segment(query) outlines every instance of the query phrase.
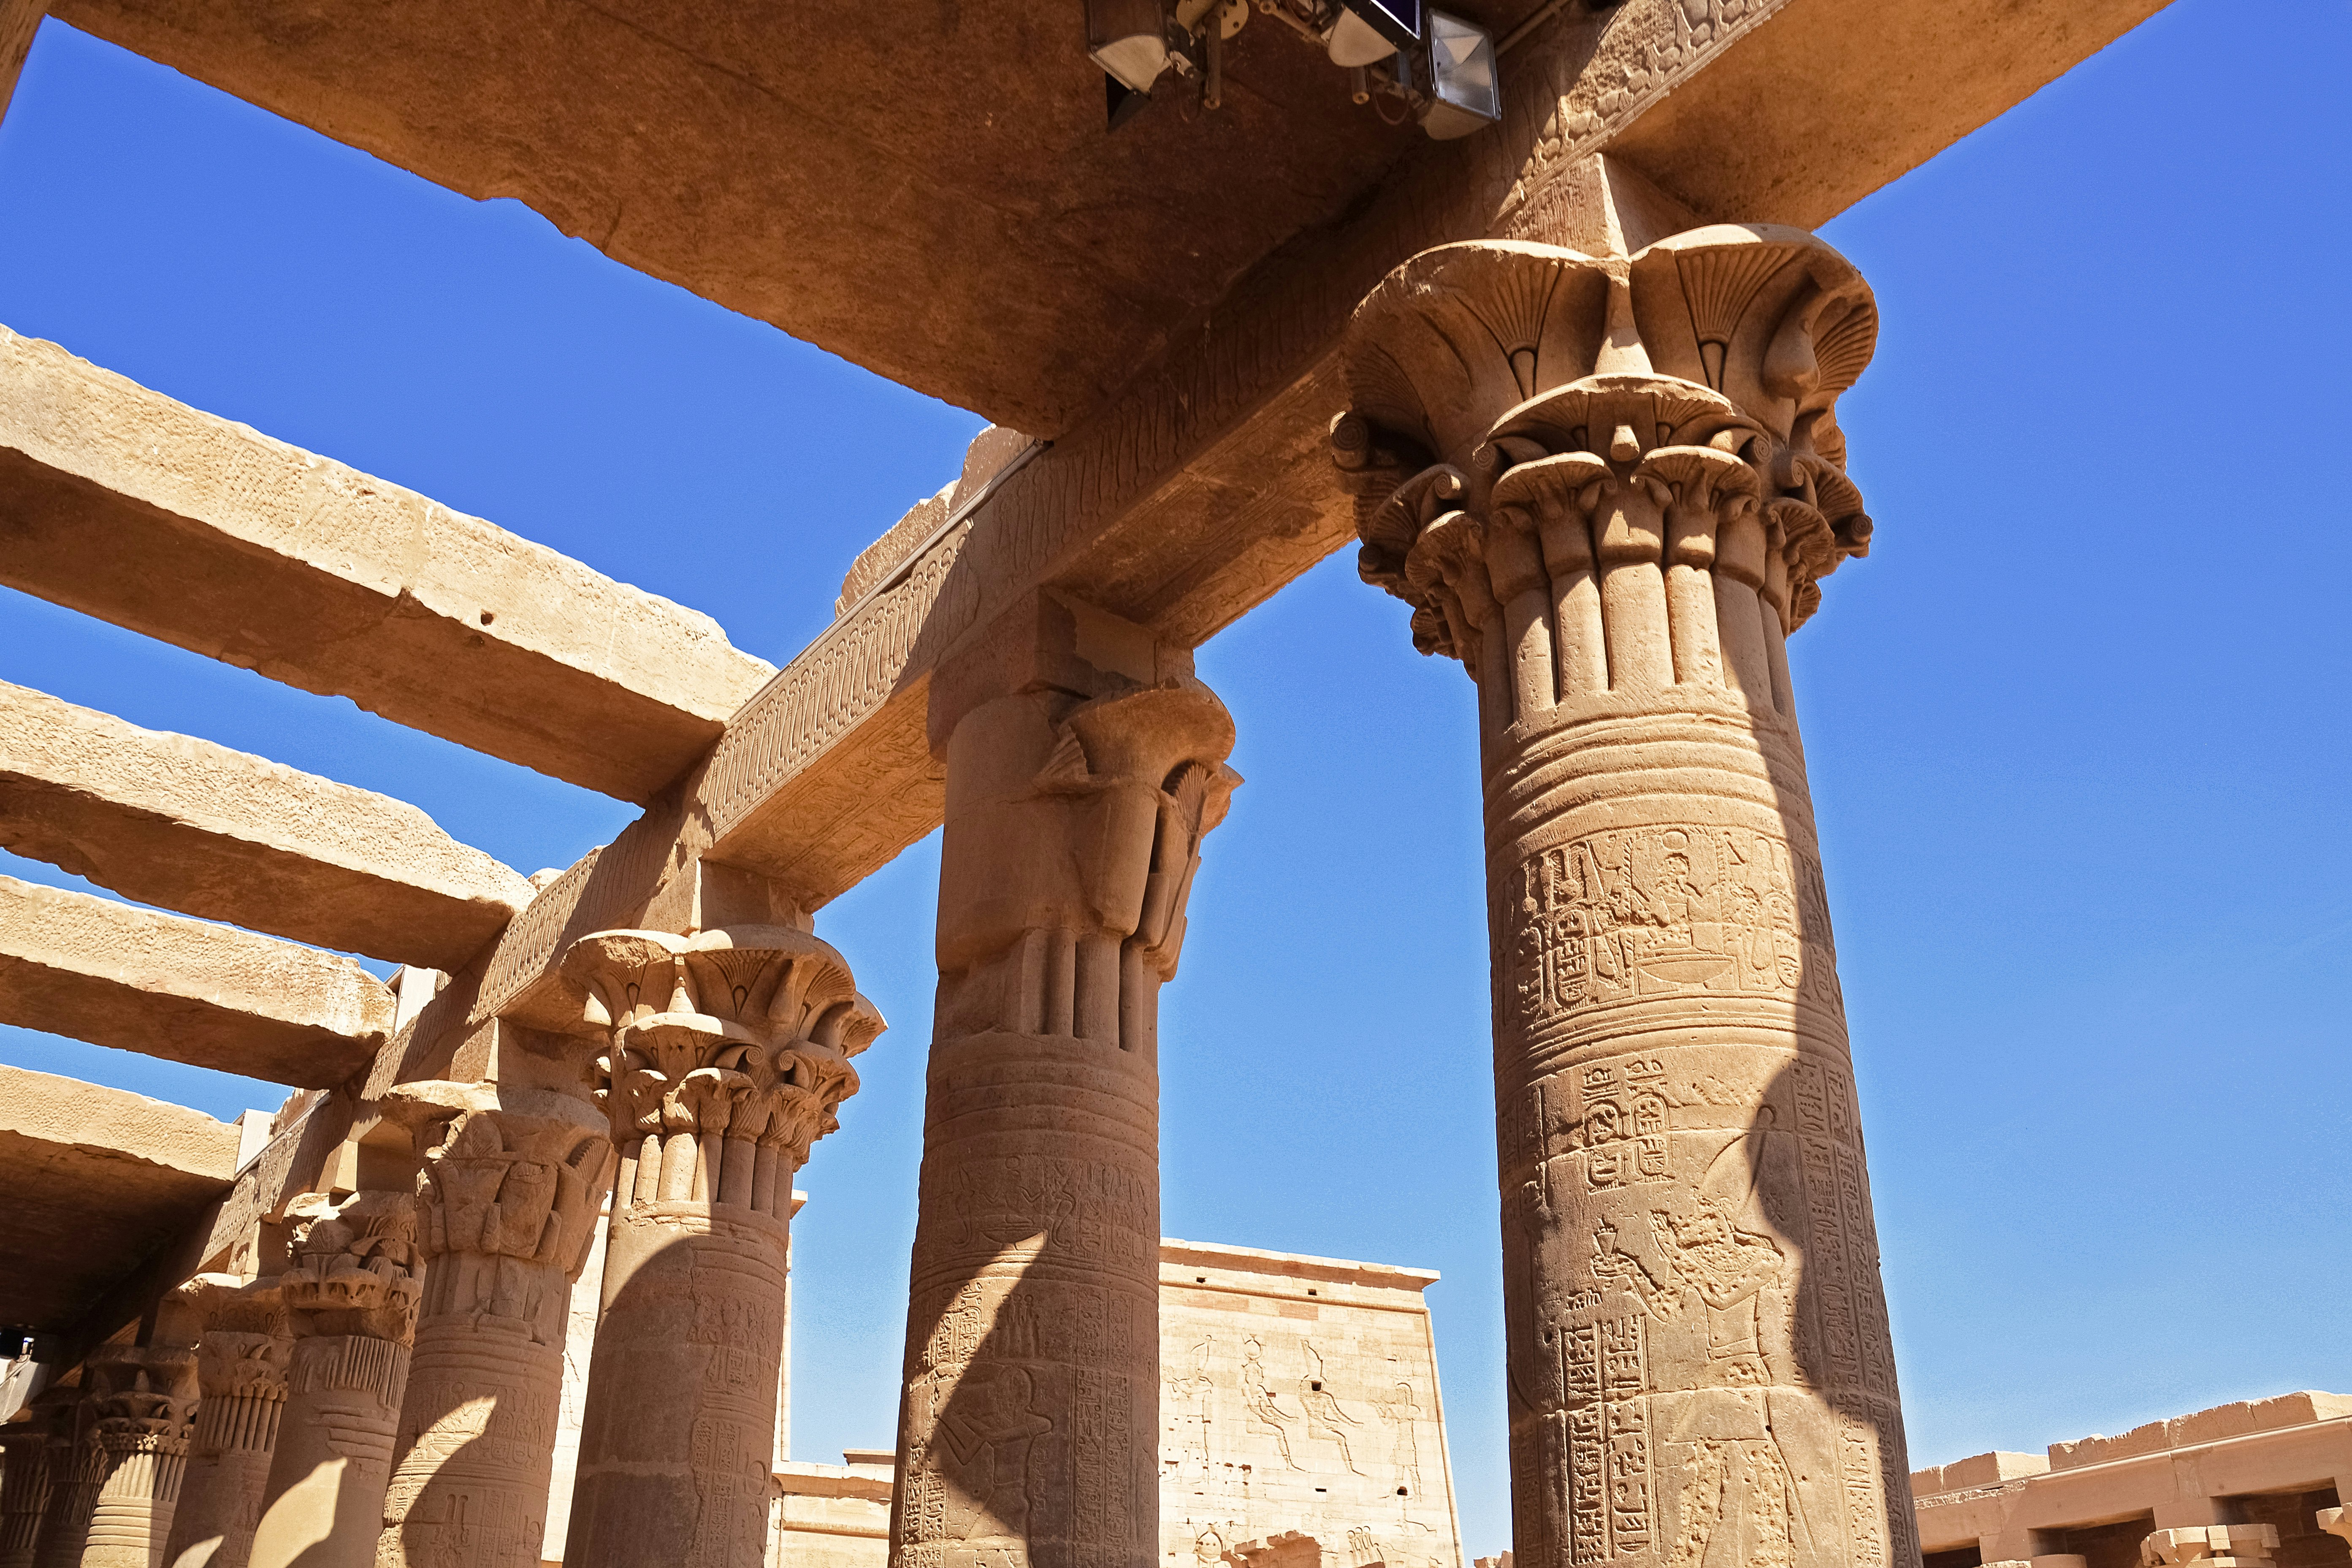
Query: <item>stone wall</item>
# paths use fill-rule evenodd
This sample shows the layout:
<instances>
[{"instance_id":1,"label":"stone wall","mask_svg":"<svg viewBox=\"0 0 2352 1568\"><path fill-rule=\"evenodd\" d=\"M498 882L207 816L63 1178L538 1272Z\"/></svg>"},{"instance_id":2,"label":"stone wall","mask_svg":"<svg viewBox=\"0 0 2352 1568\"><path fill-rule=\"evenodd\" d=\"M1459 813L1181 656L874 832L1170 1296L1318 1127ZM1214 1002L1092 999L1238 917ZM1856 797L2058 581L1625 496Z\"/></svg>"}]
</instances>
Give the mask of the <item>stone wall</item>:
<instances>
[{"instance_id":1,"label":"stone wall","mask_svg":"<svg viewBox=\"0 0 2352 1568\"><path fill-rule=\"evenodd\" d=\"M1462 1568L1428 1309L1421 1296L1434 1272L1163 1239L1160 1267L1160 1511L1163 1568ZM887 1563L892 1454L858 1449L840 1467L780 1460L770 1563L795 1568L881 1568Z\"/></svg>"}]
</instances>

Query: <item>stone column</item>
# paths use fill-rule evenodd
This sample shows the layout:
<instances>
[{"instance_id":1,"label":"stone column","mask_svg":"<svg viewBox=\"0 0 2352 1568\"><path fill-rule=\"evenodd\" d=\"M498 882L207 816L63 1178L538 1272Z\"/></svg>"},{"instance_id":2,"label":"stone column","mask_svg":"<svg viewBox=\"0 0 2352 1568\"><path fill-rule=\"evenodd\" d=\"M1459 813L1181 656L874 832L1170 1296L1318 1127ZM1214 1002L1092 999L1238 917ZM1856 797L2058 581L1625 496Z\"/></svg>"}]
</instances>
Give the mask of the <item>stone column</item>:
<instances>
[{"instance_id":1,"label":"stone column","mask_svg":"<svg viewBox=\"0 0 2352 1568\"><path fill-rule=\"evenodd\" d=\"M86 1396L95 1389L52 1386L32 1401L47 1428L44 1471L47 1495L44 1511L37 1528L32 1562L36 1568L78 1568L86 1542L89 1517L102 1477L98 1451L91 1439Z\"/></svg>"},{"instance_id":2,"label":"stone column","mask_svg":"<svg viewBox=\"0 0 2352 1568\"><path fill-rule=\"evenodd\" d=\"M0 1469L0 1568L31 1568L42 1522L50 1495L48 1421L19 1424L0 1436L5 1450L5 1469Z\"/></svg>"},{"instance_id":3,"label":"stone column","mask_svg":"<svg viewBox=\"0 0 2352 1568\"><path fill-rule=\"evenodd\" d=\"M124 1347L95 1353L84 1372L100 1388L90 1402L93 1470L98 1478L80 1559L81 1568L160 1568L171 1530L188 1452L197 1396L196 1358L193 1350L174 1347Z\"/></svg>"},{"instance_id":4,"label":"stone column","mask_svg":"<svg viewBox=\"0 0 2352 1568\"><path fill-rule=\"evenodd\" d=\"M1158 1562L1158 990L1175 970L1202 837L1221 819L1238 777L1223 765L1234 740L1231 717L1180 656L1153 656L1150 634L1080 606L1045 605L1047 633L1061 615L1076 616L1075 647L1133 643L1132 675L1051 657L960 714L941 715L942 681L933 685L933 745L945 752L947 791L937 949L941 977L932 1043L891 1526L893 1568L1145 1568Z\"/></svg>"},{"instance_id":5,"label":"stone column","mask_svg":"<svg viewBox=\"0 0 2352 1568\"><path fill-rule=\"evenodd\" d=\"M1544 246L1476 243L1433 248L1398 268L1357 310L1344 357L1352 410L1333 423L1333 455L1356 485L1362 575L1410 603L1416 646L1462 659L1478 687L1486 842L1517 1561L1532 1568L1743 1563L1752 1568L1913 1568L1919 1557L1844 1021L1784 639L1817 608L1821 580L1871 537L1833 407L1872 356L1878 318L1866 284L1835 251L1799 229L1718 225L1604 260Z\"/></svg>"},{"instance_id":6,"label":"stone column","mask_svg":"<svg viewBox=\"0 0 2352 1568\"><path fill-rule=\"evenodd\" d=\"M174 1568L247 1568L285 1402L293 1342L274 1280L240 1281L230 1276L200 1276L179 1292L199 1319L196 1347L199 1402L182 1492L163 1559Z\"/></svg>"},{"instance_id":7,"label":"stone column","mask_svg":"<svg viewBox=\"0 0 2352 1568\"><path fill-rule=\"evenodd\" d=\"M586 1098L477 1084L426 1082L400 1086L378 1101L383 1113L413 1126L425 1152L418 1186L424 1285L377 1554L378 1568L462 1563L479 1568L534 1568L540 1563L554 1451L571 1286L587 1255L614 1161L603 1118Z\"/></svg>"},{"instance_id":8,"label":"stone column","mask_svg":"<svg viewBox=\"0 0 2352 1568\"><path fill-rule=\"evenodd\" d=\"M831 947L797 928L744 925L679 936L647 931L598 932L580 939L563 959L563 977L586 994L585 1020L604 1043L593 1077L620 1156L565 1552L568 1568L637 1568L656 1561L703 1568L755 1568L762 1552L781 1354L792 1182L814 1140L835 1128L835 1108L857 1087L849 1060L880 1032L880 1015L855 991L849 967Z\"/></svg>"},{"instance_id":9,"label":"stone column","mask_svg":"<svg viewBox=\"0 0 2352 1568\"><path fill-rule=\"evenodd\" d=\"M338 1203L318 1195L299 1200L290 1212L297 1222L290 1268L277 1279L295 1337L285 1403L251 1552L251 1568L365 1568L374 1558L420 1290L412 1194L365 1191Z\"/></svg>"}]
</instances>

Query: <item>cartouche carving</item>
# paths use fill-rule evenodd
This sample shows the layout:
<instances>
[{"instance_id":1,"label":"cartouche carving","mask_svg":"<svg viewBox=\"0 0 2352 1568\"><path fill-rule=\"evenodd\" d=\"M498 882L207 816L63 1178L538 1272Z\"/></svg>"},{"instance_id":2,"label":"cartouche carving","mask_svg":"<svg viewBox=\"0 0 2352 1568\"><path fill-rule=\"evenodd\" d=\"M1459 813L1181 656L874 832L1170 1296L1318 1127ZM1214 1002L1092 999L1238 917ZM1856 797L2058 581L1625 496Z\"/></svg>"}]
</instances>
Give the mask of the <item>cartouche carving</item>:
<instances>
[{"instance_id":1,"label":"cartouche carving","mask_svg":"<svg viewBox=\"0 0 2352 1568\"><path fill-rule=\"evenodd\" d=\"M1818 607L1822 579L1868 548L1872 526L1851 479L1835 404L1870 359L1877 311L1854 268L1808 233L1768 226L1715 226L1607 260L1532 244L1443 246L1402 266L1359 307L1344 359L1352 409L1333 422L1332 454L1357 490L1361 574L1411 605L1415 646L1464 662L1482 706L1517 1555L1532 1567L1700 1568L1735 1550L1745 1568L1908 1568L1916 1561L1893 1367L1848 1069L1844 1026L1784 642Z\"/></svg>"}]
</instances>

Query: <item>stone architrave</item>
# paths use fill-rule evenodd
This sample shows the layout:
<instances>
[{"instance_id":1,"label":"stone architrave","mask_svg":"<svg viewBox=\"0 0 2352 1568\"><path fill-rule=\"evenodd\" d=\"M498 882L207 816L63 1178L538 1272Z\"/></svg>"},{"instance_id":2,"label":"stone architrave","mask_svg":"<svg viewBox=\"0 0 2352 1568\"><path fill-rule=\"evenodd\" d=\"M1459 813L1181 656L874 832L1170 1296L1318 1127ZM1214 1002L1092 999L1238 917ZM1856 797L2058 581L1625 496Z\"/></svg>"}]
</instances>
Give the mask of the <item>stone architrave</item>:
<instances>
[{"instance_id":1,"label":"stone architrave","mask_svg":"<svg viewBox=\"0 0 2352 1568\"><path fill-rule=\"evenodd\" d=\"M766 1537L784 1311L793 1177L858 1082L850 1062L883 1026L837 952L801 929L742 924L682 936L650 931L604 931L579 938L563 958L563 976L586 994L584 1023L603 1039L591 1076L620 1154L564 1558L568 1568L636 1568L655 1561L703 1568L758 1568Z\"/></svg>"},{"instance_id":2,"label":"stone architrave","mask_svg":"<svg viewBox=\"0 0 2352 1568\"><path fill-rule=\"evenodd\" d=\"M374 1558L421 1289L413 1194L370 1191L338 1201L313 1194L289 1210L297 1222L290 1265L276 1280L295 1337L285 1402L249 1562L257 1568L365 1568Z\"/></svg>"},{"instance_id":3,"label":"stone architrave","mask_svg":"<svg viewBox=\"0 0 2352 1568\"><path fill-rule=\"evenodd\" d=\"M1159 1199L1157 993L1175 971L1202 837L1221 820L1238 777L1223 764L1235 735L1223 703L1189 673L1087 697L1033 687L973 706L946 737L947 793L937 948L940 977L927 1105L891 1528L892 1568L1149 1568L1158 1561Z\"/></svg>"},{"instance_id":4,"label":"stone architrave","mask_svg":"<svg viewBox=\"0 0 2352 1568\"><path fill-rule=\"evenodd\" d=\"M89 1401L90 1438L97 1478L80 1563L83 1568L161 1568L186 1463L198 1394L196 1357L192 1348L155 1346L111 1349L94 1355L84 1371L99 1386Z\"/></svg>"},{"instance_id":5,"label":"stone architrave","mask_svg":"<svg viewBox=\"0 0 2352 1568\"><path fill-rule=\"evenodd\" d=\"M232 1276L203 1275L176 1293L201 1320L195 1346L199 1402L184 1476L163 1560L174 1568L247 1568L286 1397L293 1342L275 1280L243 1281Z\"/></svg>"},{"instance_id":6,"label":"stone architrave","mask_svg":"<svg viewBox=\"0 0 2352 1568\"><path fill-rule=\"evenodd\" d=\"M401 1086L378 1101L383 1113L415 1128L425 1158L418 1182L424 1286L377 1553L379 1568L419 1568L460 1561L473 1568L537 1568L554 1455L571 1288L589 1250L614 1160L603 1117L586 1098L473 1084L423 1082Z\"/></svg>"},{"instance_id":7,"label":"stone architrave","mask_svg":"<svg viewBox=\"0 0 2352 1568\"><path fill-rule=\"evenodd\" d=\"M1714 226L1603 260L1546 246L1477 242L1428 250L1394 271L1357 310L1344 359L1352 409L1333 421L1333 456L1357 484L1361 574L1410 603L1416 646L1462 659L1477 685L1485 799L1516 1554L1532 1568L1669 1568L1720 1559L1780 1568L1916 1568L1918 1549L1844 1020L1784 640L1819 605L1821 580L1871 537L1834 410L1874 353L1878 313L1855 268L1808 232L1774 226Z\"/></svg>"}]
</instances>

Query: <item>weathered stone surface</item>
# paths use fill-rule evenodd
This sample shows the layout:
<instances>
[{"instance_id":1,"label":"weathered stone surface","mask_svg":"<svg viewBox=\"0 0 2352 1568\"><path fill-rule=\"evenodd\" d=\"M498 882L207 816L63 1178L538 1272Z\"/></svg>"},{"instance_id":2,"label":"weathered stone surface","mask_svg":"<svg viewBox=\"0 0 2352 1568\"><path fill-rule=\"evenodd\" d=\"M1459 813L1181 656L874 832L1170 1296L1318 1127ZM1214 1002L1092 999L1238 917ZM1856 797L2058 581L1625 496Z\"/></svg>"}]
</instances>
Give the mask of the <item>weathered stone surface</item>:
<instances>
[{"instance_id":1,"label":"weathered stone surface","mask_svg":"<svg viewBox=\"0 0 2352 1568\"><path fill-rule=\"evenodd\" d=\"M284 1405L292 1349L290 1328L274 1280L244 1280L228 1274L200 1275L173 1293L172 1304L194 1319L199 1399L181 1496L163 1560L177 1568L247 1568Z\"/></svg>"},{"instance_id":2,"label":"weathered stone surface","mask_svg":"<svg viewBox=\"0 0 2352 1568\"><path fill-rule=\"evenodd\" d=\"M1504 124L1458 143L1431 144L1350 105L1320 52L1270 18L1255 17L1227 47L1228 107L1184 124L1190 103L1158 102L1134 136L1104 136L1100 75L1086 58L1075 26L988 26L962 11L886 13L842 3L791 6L749 26L676 0L650 0L622 17L562 0L510 10L441 4L377 26L278 3L233 7L194 0L65 0L65 19L472 196L516 196L619 259L784 329L898 381L1041 436L1066 436L1172 342L1208 332L1228 285L1301 234L1317 267L1362 231L1342 219L1371 192L1420 179L1474 194L1480 217L1535 204L1550 173L1675 111L1668 148L1769 147L1797 167L1742 158L1709 216L1816 223L2021 98L2154 9L2157 0L1948 4L1882 16L1862 0L1639 0L1596 14L1575 5L1506 57ZM1805 80L1806 92L1757 91L1755 76L1717 77L1755 43L1773 47L1777 81ZM1500 34L1536 10L1538 0L1465 0L1461 11ZM1425 246L1486 233L1430 223L1373 265L1373 276ZM877 167L887 167L892 200L870 200ZM819 99L792 89L810 79L826 83ZM1692 173L1667 157L1658 178ZM1196 96L1171 79L1162 99Z\"/></svg>"},{"instance_id":3,"label":"weathered stone surface","mask_svg":"<svg viewBox=\"0 0 2352 1568\"><path fill-rule=\"evenodd\" d=\"M447 836L418 807L191 737L153 731L0 681L0 847L80 875L129 899L317 945L450 971L463 966L531 900L522 875Z\"/></svg>"},{"instance_id":4,"label":"weathered stone surface","mask_svg":"<svg viewBox=\"0 0 2352 1568\"><path fill-rule=\"evenodd\" d=\"M1839 985L1783 638L1818 605L1820 581L1871 537L1834 411L1875 346L1876 308L1852 266L1802 230L1726 224L1672 237L1608 263L1550 246L1478 244L1435 248L1397 270L1357 310L1349 353L1349 412L1333 423L1334 462L1358 484L1361 574L1410 604L1415 646L1462 659L1477 689L1486 812L1516 1555L1534 1564L1612 1560L1626 1568L1687 1563L1711 1540L1738 1541L1747 1560L1810 1568L1901 1568L1918 1563L1900 1409Z\"/></svg>"},{"instance_id":5,"label":"weathered stone surface","mask_svg":"<svg viewBox=\"0 0 2352 1568\"><path fill-rule=\"evenodd\" d=\"M200 1215L226 1190L236 1169L237 1129L195 1110L58 1076L0 1065L0 1188L17 1199L0 1206L0 1253L9 1263L0 1273L0 1321L55 1332L74 1323L107 1285Z\"/></svg>"},{"instance_id":6,"label":"weathered stone surface","mask_svg":"<svg viewBox=\"0 0 2352 1568\"><path fill-rule=\"evenodd\" d=\"M723 721L775 672L763 661L732 648L714 621L426 498L175 402L42 342L0 332L0 583L315 692L343 696L389 719L614 796L643 802L693 764L719 733Z\"/></svg>"},{"instance_id":7,"label":"weathered stone surface","mask_svg":"<svg viewBox=\"0 0 2352 1568\"><path fill-rule=\"evenodd\" d=\"M415 1237L415 1200L406 1193L365 1192L343 1198L305 1197L290 1207L295 1224L288 1266L276 1280L294 1339L285 1405L249 1558L251 1568L363 1568L374 1562L421 1287Z\"/></svg>"},{"instance_id":8,"label":"weathered stone surface","mask_svg":"<svg viewBox=\"0 0 2352 1568\"><path fill-rule=\"evenodd\" d=\"M0 0L0 116L5 116L17 78L47 8L46 0Z\"/></svg>"},{"instance_id":9,"label":"weathered stone surface","mask_svg":"<svg viewBox=\"0 0 2352 1568\"><path fill-rule=\"evenodd\" d=\"M102 1045L296 1086L330 1087L366 1067L389 1032L394 1004L390 988L349 959L244 931L0 877L0 1020Z\"/></svg>"},{"instance_id":10,"label":"weathered stone surface","mask_svg":"<svg viewBox=\"0 0 2352 1568\"><path fill-rule=\"evenodd\" d=\"M425 1568L460 1560L491 1568L524 1568L541 1560L573 1281L587 1258L609 1184L613 1155L604 1122L585 1098L475 1084L428 1083L404 1086L380 1102L386 1114L413 1127L425 1163L419 1187L424 1289L375 1559L378 1568Z\"/></svg>"}]
</instances>

